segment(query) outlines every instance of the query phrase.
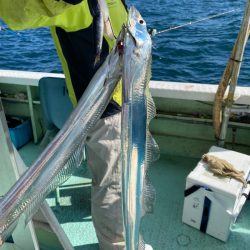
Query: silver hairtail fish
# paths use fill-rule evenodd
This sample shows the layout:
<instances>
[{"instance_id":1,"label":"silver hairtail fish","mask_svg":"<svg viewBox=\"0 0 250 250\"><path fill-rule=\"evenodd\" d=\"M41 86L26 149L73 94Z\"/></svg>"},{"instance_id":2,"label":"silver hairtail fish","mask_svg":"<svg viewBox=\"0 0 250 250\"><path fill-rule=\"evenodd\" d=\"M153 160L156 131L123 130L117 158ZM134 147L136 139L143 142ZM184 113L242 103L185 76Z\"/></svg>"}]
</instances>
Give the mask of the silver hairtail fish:
<instances>
[{"instance_id":1,"label":"silver hairtail fish","mask_svg":"<svg viewBox=\"0 0 250 250\"><path fill-rule=\"evenodd\" d=\"M104 34L108 36L112 41L113 39L114 41L115 37L112 26L108 7L106 0L98 0L99 4L102 14L104 26Z\"/></svg>"},{"instance_id":2,"label":"silver hairtail fish","mask_svg":"<svg viewBox=\"0 0 250 250\"><path fill-rule=\"evenodd\" d=\"M103 12L101 9L100 0L96 0L95 2L96 2L93 6L93 10L95 14L93 18L94 39L95 47L95 54L94 67L98 66L100 62L101 55L103 42L104 28L104 21Z\"/></svg>"},{"instance_id":3,"label":"silver hairtail fish","mask_svg":"<svg viewBox=\"0 0 250 250\"><path fill-rule=\"evenodd\" d=\"M138 11L133 7L131 7L128 16L128 23L125 30L125 35L123 57L123 95L122 118L122 133L121 137L122 151L122 189L124 226L126 247L127 250L133 250L144 249L145 245L140 234L140 221L142 216L147 212L151 212L154 199L154 189L150 187L146 177L147 168L150 161L157 159L158 155L158 147L150 135L148 128L149 123L155 114L155 106L149 92L149 82L151 75L151 50L152 44L150 36L147 31L146 24Z\"/></svg>"},{"instance_id":4,"label":"silver hairtail fish","mask_svg":"<svg viewBox=\"0 0 250 250\"><path fill-rule=\"evenodd\" d=\"M93 22L94 31L95 37L94 36L95 42L95 47L96 53L95 57L94 66L98 66L99 62L100 62L103 42L103 38L104 34L110 38L108 39L114 40L115 38L114 33L112 27L109 11L106 1L107 0L97 0L95 5L94 8L95 16Z\"/></svg>"},{"instance_id":5,"label":"silver hairtail fish","mask_svg":"<svg viewBox=\"0 0 250 250\"><path fill-rule=\"evenodd\" d=\"M122 74L121 56L118 50L114 48L92 79L89 85L78 104L61 130L34 163L20 178L0 201L0 243L3 243L13 231L21 215L25 213L27 222L32 217L46 197L49 192L53 190L69 178L75 169L80 165L83 158L83 146L90 129L94 126L104 111Z\"/></svg>"}]
</instances>

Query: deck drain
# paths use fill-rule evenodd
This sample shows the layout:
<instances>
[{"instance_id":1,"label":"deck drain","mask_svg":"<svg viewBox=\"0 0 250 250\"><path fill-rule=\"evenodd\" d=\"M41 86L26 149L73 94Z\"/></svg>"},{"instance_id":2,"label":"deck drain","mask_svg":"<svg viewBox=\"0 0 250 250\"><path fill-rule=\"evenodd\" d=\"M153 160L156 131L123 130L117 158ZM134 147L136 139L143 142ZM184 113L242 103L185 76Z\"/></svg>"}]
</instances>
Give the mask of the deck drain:
<instances>
[{"instance_id":1,"label":"deck drain","mask_svg":"<svg viewBox=\"0 0 250 250\"><path fill-rule=\"evenodd\" d=\"M177 241L178 245L183 246L188 246L190 244L191 240L189 236L183 234L179 234L177 237Z\"/></svg>"}]
</instances>

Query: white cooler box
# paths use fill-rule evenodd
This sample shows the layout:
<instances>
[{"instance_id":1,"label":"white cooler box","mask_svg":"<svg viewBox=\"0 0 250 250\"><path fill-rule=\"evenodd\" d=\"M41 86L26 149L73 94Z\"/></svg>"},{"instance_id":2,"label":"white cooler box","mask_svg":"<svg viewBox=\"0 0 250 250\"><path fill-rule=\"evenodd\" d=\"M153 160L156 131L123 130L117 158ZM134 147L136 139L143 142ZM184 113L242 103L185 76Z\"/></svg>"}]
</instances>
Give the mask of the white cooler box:
<instances>
[{"instance_id":1,"label":"white cooler box","mask_svg":"<svg viewBox=\"0 0 250 250\"><path fill-rule=\"evenodd\" d=\"M196 228L203 232L208 234L223 241L227 241L230 231L230 227L235 221L245 201L250 189L250 184L247 185L247 188L244 188L242 183L232 178L223 178L215 176L213 173L207 170L207 164L201 160L196 167L187 177L182 221L187 224ZM250 156L236 152L213 146L209 149L209 154L216 156L229 162L237 169L245 171L245 179L249 181L250 160Z\"/></svg>"}]
</instances>

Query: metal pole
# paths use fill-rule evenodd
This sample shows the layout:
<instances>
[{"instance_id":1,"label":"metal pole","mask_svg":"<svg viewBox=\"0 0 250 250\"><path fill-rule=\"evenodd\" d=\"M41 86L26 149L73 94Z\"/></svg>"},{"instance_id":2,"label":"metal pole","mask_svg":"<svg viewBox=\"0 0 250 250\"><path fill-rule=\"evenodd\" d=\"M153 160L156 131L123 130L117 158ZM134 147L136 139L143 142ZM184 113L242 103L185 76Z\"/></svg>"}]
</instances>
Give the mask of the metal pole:
<instances>
[{"instance_id":1,"label":"metal pole","mask_svg":"<svg viewBox=\"0 0 250 250\"><path fill-rule=\"evenodd\" d=\"M0 196L3 196L16 181L19 177L21 173L18 168L14 151L10 138L7 124L2 104L0 99L0 160L1 158L0 165ZM25 221L23 217L19 223L12 235L14 240L15 244L11 244L11 246L4 246L3 248L7 250L12 249L16 249L39 250L38 242L35 234L35 230L32 222L29 222L27 227L25 227ZM0 239L0 248L3 242L2 243Z\"/></svg>"},{"instance_id":2,"label":"metal pole","mask_svg":"<svg viewBox=\"0 0 250 250\"><path fill-rule=\"evenodd\" d=\"M224 72L217 91L215 98L213 112L213 119L214 123L215 135L218 141L218 145L224 147L227 131L228 123L230 116L231 110L234 100L234 95L237 83L241 65L246 44L249 36L250 18L250 0L247 0L246 8L241 27L229 60ZM222 124L221 121L221 116L222 104L223 98L228 85L229 86L229 90L222 118Z\"/></svg>"}]
</instances>

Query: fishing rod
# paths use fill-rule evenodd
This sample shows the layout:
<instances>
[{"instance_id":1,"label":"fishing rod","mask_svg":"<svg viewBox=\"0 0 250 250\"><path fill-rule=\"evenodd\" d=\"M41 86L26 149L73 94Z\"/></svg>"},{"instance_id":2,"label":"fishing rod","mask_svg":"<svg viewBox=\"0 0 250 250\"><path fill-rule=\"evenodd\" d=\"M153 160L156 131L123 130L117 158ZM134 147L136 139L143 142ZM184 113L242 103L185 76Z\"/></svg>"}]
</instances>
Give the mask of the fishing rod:
<instances>
[{"instance_id":1,"label":"fishing rod","mask_svg":"<svg viewBox=\"0 0 250 250\"><path fill-rule=\"evenodd\" d=\"M153 29L149 29L149 34L153 37L160 34L174 30L187 26L191 25L204 21L216 18L230 13L239 11L241 9L232 9L234 10L225 11L227 12L220 13L203 18L192 21L190 21L186 23L179 25L167 28L168 29L162 29L164 30L157 31L157 29L151 28Z\"/></svg>"}]
</instances>

